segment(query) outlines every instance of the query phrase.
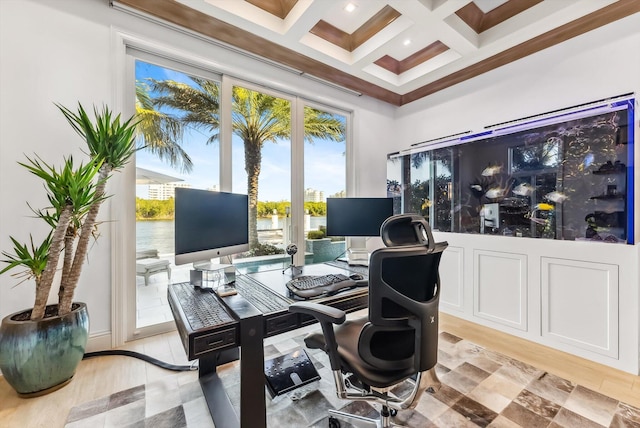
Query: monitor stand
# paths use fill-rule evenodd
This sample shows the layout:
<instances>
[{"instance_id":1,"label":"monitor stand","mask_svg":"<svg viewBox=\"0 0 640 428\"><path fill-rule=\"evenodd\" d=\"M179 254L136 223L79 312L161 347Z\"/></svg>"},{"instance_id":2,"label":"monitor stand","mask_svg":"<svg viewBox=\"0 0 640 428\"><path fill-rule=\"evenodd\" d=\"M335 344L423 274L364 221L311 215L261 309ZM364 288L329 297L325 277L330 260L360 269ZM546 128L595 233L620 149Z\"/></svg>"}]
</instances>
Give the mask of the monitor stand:
<instances>
[{"instance_id":1,"label":"monitor stand","mask_svg":"<svg viewBox=\"0 0 640 428\"><path fill-rule=\"evenodd\" d=\"M236 269L232 264L222 264L212 263L209 261L193 262L193 270L190 271L190 281L192 285L203 288L210 288L215 290L224 286L235 283Z\"/></svg>"},{"instance_id":2,"label":"monitor stand","mask_svg":"<svg viewBox=\"0 0 640 428\"><path fill-rule=\"evenodd\" d=\"M366 238L351 238L350 242L350 246L347 252L347 261L349 265L369 266L369 255L368 251L366 247Z\"/></svg>"}]
</instances>

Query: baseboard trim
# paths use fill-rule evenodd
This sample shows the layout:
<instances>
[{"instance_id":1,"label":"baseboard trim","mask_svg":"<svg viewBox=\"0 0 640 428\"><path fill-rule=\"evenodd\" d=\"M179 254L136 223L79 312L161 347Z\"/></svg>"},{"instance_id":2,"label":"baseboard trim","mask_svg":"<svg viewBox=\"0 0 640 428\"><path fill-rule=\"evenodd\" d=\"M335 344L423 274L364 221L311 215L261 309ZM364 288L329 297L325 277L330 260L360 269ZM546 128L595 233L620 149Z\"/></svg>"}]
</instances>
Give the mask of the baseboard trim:
<instances>
[{"instance_id":1,"label":"baseboard trim","mask_svg":"<svg viewBox=\"0 0 640 428\"><path fill-rule=\"evenodd\" d=\"M111 332L104 332L91 335L88 340L85 352L95 352L100 351L107 350L112 348L111 336Z\"/></svg>"}]
</instances>

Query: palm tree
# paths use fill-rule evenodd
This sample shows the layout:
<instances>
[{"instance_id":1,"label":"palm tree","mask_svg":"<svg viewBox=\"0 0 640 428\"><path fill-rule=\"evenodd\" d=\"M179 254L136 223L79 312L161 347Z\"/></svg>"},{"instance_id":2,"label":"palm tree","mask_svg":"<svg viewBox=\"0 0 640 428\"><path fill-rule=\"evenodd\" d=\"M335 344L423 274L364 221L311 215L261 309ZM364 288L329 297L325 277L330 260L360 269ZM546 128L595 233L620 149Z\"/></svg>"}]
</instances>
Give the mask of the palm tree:
<instances>
[{"instance_id":1,"label":"palm tree","mask_svg":"<svg viewBox=\"0 0 640 428\"><path fill-rule=\"evenodd\" d=\"M179 169L184 172L189 172L193 169L193 164L191 159L187 153L181 146L179 141L183 133L183 127L182 122L167 114L159 111L154 108L152 97L149 94L149 85L145 82L138 81L136 84L136 115L139 121L137 131L138 136L141 136L144 143L143 148L148 150L157 155L159 159L168 161L171 166Z\"/></svg>"},{"instance_id":2,"label":"palm tree","mask_svg":"<svg viewBox=\"0 0 640 428\"><path fill-rule=\"evenodd\" d=\"M247 174L247 188L249 200L249 240L251 249L258 247L257 221L258 185L262 156L262 148L266 142L277 143L278 140L289 138L291 131L291 109L288 101L270 95L235 86L232 92L232 132L243 140L245 153L245 170ZM207 144L215 143L219 137L220 110L219 105L220 88L216 83L202 78L191 77L193 85L167 80L160 81L148 78L151 90L160 94L151 101L156 109L166 107L178 111L180 115L173 116L170 120L178 120L183 126L191 126L206 132L209 136ZM339 142L344 140L344 123L332 115L316 109L305 107L304 130L305 141L312 143L316 138ZM171 137L172 144L178 144L176 135L165 134L165 137Z\"/></svg>"}]
</instances>

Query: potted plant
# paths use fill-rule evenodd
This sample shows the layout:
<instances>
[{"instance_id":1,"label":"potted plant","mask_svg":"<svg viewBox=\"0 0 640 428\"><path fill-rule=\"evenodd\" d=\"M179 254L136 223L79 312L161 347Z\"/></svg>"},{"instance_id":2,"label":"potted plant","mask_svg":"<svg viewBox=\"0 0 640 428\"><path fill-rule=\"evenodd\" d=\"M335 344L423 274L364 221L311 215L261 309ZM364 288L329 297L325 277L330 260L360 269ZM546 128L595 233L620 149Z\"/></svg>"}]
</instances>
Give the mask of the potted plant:
<instances>
[{"instance_id":1,"label":"potted plant","mask_svg":"<svg viewBox=\"0 0 640 428\"><path fill-rule=\"evenodd\" d=\"M2 252L6 266L0 274L19 267L24 269L13 276L35 281L35 301L32 308L6 316L0 326L0 369L7 382L22 396L37 396L59 388L70 381L84 353L88 337L89 321L86 304L72 301L79 280L82 267L87 255L91 238L97 238L97 216L101 205L107 197L105 187L112 173L124 167L135 152L135 132L137 123L132 117L124 121L105 107L100 110L94 107L94 122L88 115L80 103L76 113L63 106L56 105L76 132L86 141L87 163L76 164L71 156L65 159L62 166L57 168L36 156L19 163L30 172L43 180L50 206L45 209L32 209L36 217L47 223L49 232L40 243L35 243L32 235L27 245L12 237L13 252ZM47 305L53 284L57 284L58 304Z\"/></svg>"}]
</instances>

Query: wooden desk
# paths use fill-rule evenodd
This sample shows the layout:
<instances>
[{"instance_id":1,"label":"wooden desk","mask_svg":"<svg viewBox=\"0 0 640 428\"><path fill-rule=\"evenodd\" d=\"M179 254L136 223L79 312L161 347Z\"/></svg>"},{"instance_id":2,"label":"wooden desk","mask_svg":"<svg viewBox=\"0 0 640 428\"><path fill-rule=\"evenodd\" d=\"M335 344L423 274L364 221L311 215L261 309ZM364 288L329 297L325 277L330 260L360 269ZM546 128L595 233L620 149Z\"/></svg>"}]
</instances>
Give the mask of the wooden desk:
<instances>
[{"instance_id":1,"label":"wooden desk","mask_svg":"<svg viewBox=\"0 0 640 428\"><path fill-rule=\"evenodd\" d=\"M168 298L182 342L189 359L199 359L199 380L214 423L218 427L266 428L266 413L264 375L264 337L274 336L315 322L313 318L305 315L289 313L288 308L295 300L290 296L285 284L293 277L291 271L275 270L236 276L237 295L220 298L183 283L170 285L168 291ZM249 410L237 415L216 372L217 365L240 359L240 407ZM350 312L366 308L368 303L368 291L365 286L318 299L313 300ZM367 269L350 267L345 263L330 262L296 268L295 275L323 275L331 273L341 273L347 275L355 272L363 274ZM194 308L189 299L195 299L200 304L205 297L207 301L205 306L212 311L221 310L235 321L218 324L199 324L192 319Z\"/></svg>"}]
</instances>

